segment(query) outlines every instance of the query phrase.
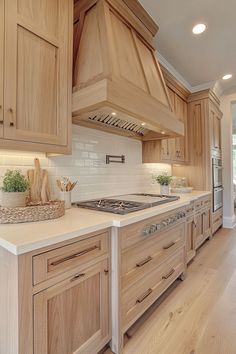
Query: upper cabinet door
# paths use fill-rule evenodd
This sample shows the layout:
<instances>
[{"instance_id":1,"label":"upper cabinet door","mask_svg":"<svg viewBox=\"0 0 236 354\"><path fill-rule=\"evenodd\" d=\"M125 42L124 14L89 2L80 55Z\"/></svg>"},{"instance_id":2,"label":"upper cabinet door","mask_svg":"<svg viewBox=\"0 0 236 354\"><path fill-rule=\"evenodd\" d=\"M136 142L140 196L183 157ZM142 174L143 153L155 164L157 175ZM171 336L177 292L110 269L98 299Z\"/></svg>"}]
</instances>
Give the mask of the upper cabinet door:
<instances>
[{"instance_id":1,"label":"upper cabinet door","mask_svg":"<svg viewBox=\"0 0 236 354\"><path fill-rule=\"evenodd\" d=\"M3 125L4 121L3 110L3 80L4 66L3 68L4 62L4 0L0 0L0 138L4 137L3 136Z\"/></svg>"},{"instance_id":2,"label":"upper cabinet door","mask_svg":"<svg viewBox=\"0 0 236 354\"><path fill-rule=\"evenodd\" d=\"M71 0L13 0L5 2L5 91L4 96L5 106L4 138L35 143L62 145L66 146L68 142L68 129L70 120L69 97L68 85L71 85L70 58L70 24L71 19L70 14L72 4Z\"/></svg>"},{"instance_id":3,"label":"upper cabinet door","mask_svg":"<svg viewBox=\"0 0 236 354\"><path fill-rule=\"evenodd\" d=\"M222 113L212 104L210 104L210 121L211 141L211 145L212 149L217 153L220 153L221 149L221 123Z\"/></svg>"}]
</instances>

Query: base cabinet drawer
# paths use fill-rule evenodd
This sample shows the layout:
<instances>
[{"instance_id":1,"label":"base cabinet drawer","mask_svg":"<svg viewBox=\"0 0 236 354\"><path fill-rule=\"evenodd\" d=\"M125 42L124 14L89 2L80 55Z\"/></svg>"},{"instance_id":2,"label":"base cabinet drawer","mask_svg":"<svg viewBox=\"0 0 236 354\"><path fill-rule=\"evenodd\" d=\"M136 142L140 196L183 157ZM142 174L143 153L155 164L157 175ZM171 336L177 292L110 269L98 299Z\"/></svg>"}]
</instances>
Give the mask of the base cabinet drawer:
<instances>
[{"instance_id":1,"label":"base cabinet drawer","mask_svg":"<svg viewBox=\"0 0 236 354\"><path fill-rule=\"evenodd\" d=\"M184 249L180 249L167 261L162 265L154 270L139 281L131 287L126 290L122 291L121 308L122 306L122 324L123 330L128 329L135 321L169 286L184 270Z\"/></svg>"},{"instance_id":2,"label":"base cabinet drawer","mask_svg":"<svg viewBox=\"0 0 236 354\"><path fill-rule=\"evenodd\" d=\"M123 290L126 287L132 286L132 284L143 277L144 277L154 269L158 267L163 263L178 249L184 247L185 239L185 223L183 223L178 225L174 228L155 237L145 241L141 242L134 246L124 250L122 254L121 263L122 280L121 282Z\"/></svg>"},{"instance_id":3,"label":"base cabinet drawer","mask_svg":"<svg viewBox=\"0 0 236 354\"><path fill-rule=\"evenodd\" d=\"M33 284L35 285L58 275L65 273L66 271L82 265L90 261L94 260L95 257L99 257L109 252L109 232L105 232L81 241L75 242L69 245L65 246L37 255L33 257Z\"/></svg>"},{"instance_id":4,"label":"base cabinet drawer","mask_svg":"<svg viewBox=\"0 0 236 354\"><path fill-rule=\"evenodd\" d=\"M221 208L220 210L212 214L212 233L214 234L223 224L223 212Z\"/></svg>"},{"instance_id":5,"label":"base cabinet drawer","mask_svg":"<svg viewBox=\"0 0 236 354\"><path fill-rule=\"evenodd\" d=\"M110 292L109 286L108 259L91 266L83 271L83 273L78 272L71 277L35 295L33 299L34 323L34 354L82 354L97 353L110 338L109 300Z\"/></svg>"}]
</instances>

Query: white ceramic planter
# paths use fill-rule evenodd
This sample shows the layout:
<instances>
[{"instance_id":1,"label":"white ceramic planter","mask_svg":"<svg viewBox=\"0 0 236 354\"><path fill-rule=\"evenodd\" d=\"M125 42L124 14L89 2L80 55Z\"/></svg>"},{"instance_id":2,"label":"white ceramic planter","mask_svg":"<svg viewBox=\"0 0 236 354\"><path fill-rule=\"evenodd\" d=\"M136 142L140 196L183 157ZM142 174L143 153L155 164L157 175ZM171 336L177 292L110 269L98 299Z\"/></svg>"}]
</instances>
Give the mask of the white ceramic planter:
<instances>
[{"instance_id":1,"label":"white ceramic planter","mask_svg":"<svg viewBox=\"0 0 236 354\"><path fill-rule=\"evenodd\" d=\"M4 207L9 208L24 207L26 206L26 202L27 192L1 192L1 206Z\"/></svg>"},{"instance_id":2,"label":"white ceramic planter","mask_svg":"<svg viewBox=\"0 0 236 354\"><path fill-rule=\"evenodd\" d=\"M170 186L168 185L160 185L160 194L165 195L169 195L170 193Z\"/></svg>"},{"instance_id":3,"label":"white ceramic planter","mask_svg":"<svg viewBox=\"0 0 236 354\"><path fill-rule=\"evenodd\" d=\"M60 200L66 201L65 202L65 209L67 209L71 208L71 191L61 191L60 194Z\"/></svg>"}]
</instances>

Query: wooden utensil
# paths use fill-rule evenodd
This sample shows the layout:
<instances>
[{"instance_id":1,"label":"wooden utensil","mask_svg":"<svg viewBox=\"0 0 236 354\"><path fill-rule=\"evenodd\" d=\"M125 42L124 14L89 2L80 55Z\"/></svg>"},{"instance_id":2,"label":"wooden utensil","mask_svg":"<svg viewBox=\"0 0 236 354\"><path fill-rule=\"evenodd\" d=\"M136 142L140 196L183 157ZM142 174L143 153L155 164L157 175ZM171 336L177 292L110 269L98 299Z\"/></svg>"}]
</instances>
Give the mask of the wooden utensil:
<instances>
[{"instance_id":1,"label":"wooden utensil","mask_svg":"<svg viewBox=\"0 0 236 354\"><path fill-rule=\"evenodd\" d=\"M48 173L45 169L41 169L39 159L35 157L34 162L35 168L27 171L27 174L30 185L30 202L33 203L45 203L49 201L50 199L50 191L49 186Z\"/></svg>"}]
</instances>

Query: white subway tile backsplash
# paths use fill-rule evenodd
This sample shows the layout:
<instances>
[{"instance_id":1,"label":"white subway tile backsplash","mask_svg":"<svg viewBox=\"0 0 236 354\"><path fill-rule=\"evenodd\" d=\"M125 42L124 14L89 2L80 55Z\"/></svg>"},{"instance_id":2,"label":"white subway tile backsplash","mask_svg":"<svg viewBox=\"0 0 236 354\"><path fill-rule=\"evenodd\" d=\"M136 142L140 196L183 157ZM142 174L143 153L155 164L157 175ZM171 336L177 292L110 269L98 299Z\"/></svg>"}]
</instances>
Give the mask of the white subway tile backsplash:
<instances>
[{"instance_id":1,"label":"white subway tile backsplash","mask_svg":"<svg viewBox=\"0 0 236 354\"><path fill-rule=\"evenodd\" d=\"M144 191L149 191L155 193L159 192L159 187L153 183L152 175L157 174L166 173L171 174L171 166L166 164L142 164L142 145L140 141L135 140L124 137L82 127L73 126L73 137L72 146L73 152L71 156L58 156L46 158L44 154L38 154L21 152L5 151L0 151L0 176L2 176L8 168L20 168L24 173L33 166L33 161L35 157L39 157L42 168L48 169L50 179L51 191L54 198L59 197L59 193L56 183L56 179L61 176L67 176L74 180L79 180L78 184L72 193L72 201L82 200L116 195ZM106 154L113 155L125 155L126 160L125 164L112 164L106 165Z\"/></svg>"}]
</instances>

